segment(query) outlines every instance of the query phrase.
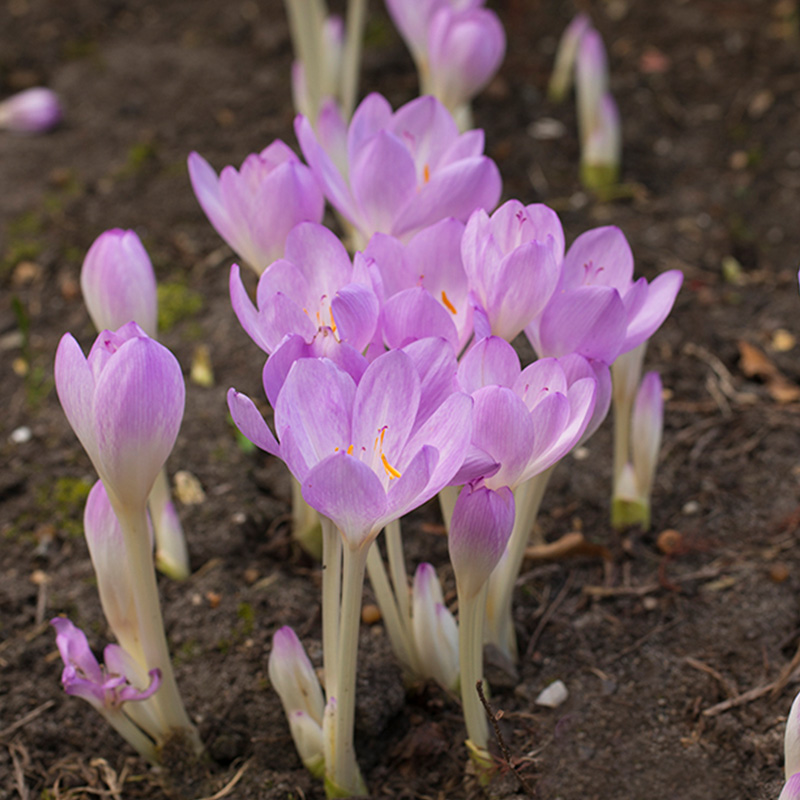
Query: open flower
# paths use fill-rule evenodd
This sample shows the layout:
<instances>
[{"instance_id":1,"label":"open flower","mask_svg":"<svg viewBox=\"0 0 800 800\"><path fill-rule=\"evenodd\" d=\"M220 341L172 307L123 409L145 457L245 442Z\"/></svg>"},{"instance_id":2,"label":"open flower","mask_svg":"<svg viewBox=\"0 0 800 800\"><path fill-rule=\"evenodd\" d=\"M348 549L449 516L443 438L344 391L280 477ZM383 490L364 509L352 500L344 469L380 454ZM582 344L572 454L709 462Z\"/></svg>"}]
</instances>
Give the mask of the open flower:
<instances>
[{"instance_id":1,"label":"open flower","mask_svg":"<svg viewBox=\"0 0 800 800\"><path fill-rule=\"evenodd\" d=\"M218 177L210 165L197 153L191 153L188 160L189 173L195 194L209 220L223 239L258 275L271 263L283 256L286 239L291 229L301 221L321 222L324 210L324 202L316 182L308 169L284 142L277 140L260 153L249 155L238 171L230 166L224 168Z\"/></svg>"},{"instance_id":2,"label":"open flower","mask_svg":"<svg viewBox=\"0 0 800 800\"><path fill-rule=\"evenodd\" d=\"M405 241L418 231L448 216L465 221L476 208L492 209L500 198L501 182L497 165L483 154L484 138L482 130L472 130L460 135L453 117L440 102L431 96L419 97L393 113L387 99L372 93L357 108L348 127L333 105L324 106L315 132L307 118L298 115L295 129L303 153L329 201L356 230L362 246L376 232L388 233Z\"/></svg>"},{"instance_id":3,"label":"open flower","mask_svg":"<svg viewBox=\"0 0 800 800\"><path fill-rule=\"evenodd\" d=\"M351 548L357 548L375 538L382 527L425 502L451 481L463 463L470 442L472 401L461 392L445 391L444 395L423 390L421 377L413 356L401 350L382 354L368 367L358 384L331 361L304 358L293 365L278 399L274 417L279 445L249 398L230 389L228 399L230 411L239 429L258 446L283 458L303 488L303 496L310 505L335 522ZM454 360L450 346L438 340L437 348Z\"/></svg>"}]
</instances>

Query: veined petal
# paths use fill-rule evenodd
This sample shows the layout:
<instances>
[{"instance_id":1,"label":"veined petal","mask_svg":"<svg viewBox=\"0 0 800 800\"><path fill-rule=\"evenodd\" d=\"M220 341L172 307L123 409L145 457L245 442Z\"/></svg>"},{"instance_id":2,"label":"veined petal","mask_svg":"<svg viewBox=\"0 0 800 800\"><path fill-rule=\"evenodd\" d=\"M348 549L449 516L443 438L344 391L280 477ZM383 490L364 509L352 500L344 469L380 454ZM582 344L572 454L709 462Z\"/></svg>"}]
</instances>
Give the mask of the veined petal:
<instances>
[{"instance_id":1,"label":"veined petal","mask_svg":"<svg viewBox=\"0 0 800 800\"><path fill-rule=\"evenodd\" d=\"M67 419L90 458L96 465L98 459L97 446L93 424L93 407L94 379L86 358L77 342L72 335L67 333L62 337L57 350L54 367L56 390Z\"/></svg>"},{"instance_id":2,"label":"veined petal","mask_svg":"<svg viewBox=\"0 0 800 800\"><path fill-rule=\"evenodd\" d=\"M458 389L456 378L457 365L456 356L449 342L440 338L429 337L420 339L405 346L403 350L412 360L419 376L421 389L420 402L414 425L414 430L428 419L441 405L447 397Z\"/></svg>"},{"instance_id":3,"label":"veined petal","mask_svg":"<svg viewBox=\"0 0 800 800\"><path fill-rule=\"evenodd\" d=\"M424 445L404 468L401 477L391 481L389 487L387 495L387 505L385 517L379 523L381 527L420 506L436 493L427 491L437 464L439 460L439 454L435 447Z\"/></svg>"},{"instance_id":4,"label":"veined petal","mask_svg":"<svg viewBox=\"0 0 800 800\"><path fill-rule=\"evenodd\" d=\"M416 339L434 337L445 339L455 351L458 344L458 333L450 315L441 304L436 301L426 289L419 286L400 291L388 300L381 311L381 327L385 342L389 348L399 348Z\"/></svg>"},{"instance_id":5,"label":"veined petal","mask_svg":"<svg viewBox=\"0 0 800 800\"><path fill-rule=\"evenodd\" d=\"M276 292L259 308L259 322L261 326L261 334L269 348L268 352L275 350L286 336L293 334L299 334L309 343L319 329L305 309L281 292Z\"/></svg>"},{"instance_id":6,"label":"veined petal","mask_svg":"<svg viewBox=\"0 0 800 800\"><path fill-rule=\"evenodd\" d=\"M393 113L389 102L381 95L377 93L370 93L359 104L354 113L347 132L347 157L350 164L354 163L358 154L368 140L381 130L386 128L390 125Z\"/></svg>"},{"instance_id":7,"label":"veined petal","mask_svg":"<svg viewBox=\"0 0 800 800\"><path fill-rule=\"evenodd\" d=\"M194 193L202 209L217 232L233 249L237 250L236 242L235 227L221 199L217 174L204 158L195 152L191 152L188 158L188 169Z\"/></svg>"},{"instance_id":8,"label":"veined petal","mask_svg":"<svg viewBox=\"0 0 800 800\"><path fill-rule=\"evenodd\" d=\"M520 365L519 358L512 346L505 340L496 335L482 339L474 344L462 358L458 367L458 381L463 391L471 394L488 385L513 386L520 374Z\"/></svg>"},{"instance_id":9,"label":"veined petal","mask_svg":"<svg viewBox=\"0 0 800 800\"><path fill-rule=\"evenodd\" d=\"M379 307L378 300L371 288L358 284L352 283L342 287L331 301L331 308L338 335L341 341L350 343L357 351L363 351L373 336L378 319Z\"/></svg>"},{"instance_id":10,"label":"veined petal","mask_svg":"<svg viewBox=\"0 0 800 800\"><path fill-rule=\"evenodd\" d=\"M512 385L512 389L525 403L527 407L531 410L548 395L556 393L566 394L568 387L567 377L559 360L554 358L543 358L532 363L522 371Z\"/></svg>"},{"instance_id":11,"label":"veined petal","mask_svg":"<svg viewBox=\"0 0 800 800\"><path fill-rule=\"evenodd\" d=\"M246 438L261 449L277 457L281 458L281 448L265 421L253 402L249 397L232 388L228 390L227 399L229 410L236 426Z\"/></svg>"},{"instance_id":12,"label":"veined petal","mask_svg":"<svg viewBox=\"0 0 800 800\"><path fill-rule=\"evenodd\" d=\"M263 334L261 330L261 323L259 315L248 294L242 282L239 265L234 263L231 268L229 287L232 307L242 327L251 339L263 350L268 353L270 352L270 337Z\"/></svg>"},{"instance_id":13,"label":"veined petal","mask_svg":"<svg viewBox=\"0 0 800 800\"><path fill-rule=\"evenodd\" d=\"M348 545L353 549L362 545L377 532L376 523L386 515L387 499L382 482L369 466L343 451L330 456L312 468L303 481L302 490L304 499L321 514L331 519L341 531Z\"/></svg>"},{"instance_id":14,"label":"veined petal","mask_svg":"<svg viewBox=\"0 0 800 800\"><path fill-rule=\"evenodd\" d=\"M323 295L331 297L336 289L350 282L352 264L345 248L337 236L324 226L316 223L301 223L292 229L286 243L286 258L294 264L304 277L311 295L306 300L316 307Z\"/></svg>"},{"instance_id":15,"label":"veined petal","mask_svg":"<svg viewBox=\"0 0 800 800\"><path fill-rule=\"evenodd\" d=\"M629 322L623 347L623 353L647 340L660 327L672 308L683 281L683 274L677 270L672 270L658 276L649 286L646 301L637 315Z\"/></svg>"},{"instance_id":16,"label":"veined petal","mask_svg":"<svg viewBox=\"0 0 800 800\"><path fill-rule=\"evenodd\" d=\"M562 289L572 289L580 286L601 285L615 288L622 294L627 290L632 281L634 266L633 255L626 238L620 229L614 226L606 226L584 232L573 242L564 259Z\"/></svg>"}]
</instances>

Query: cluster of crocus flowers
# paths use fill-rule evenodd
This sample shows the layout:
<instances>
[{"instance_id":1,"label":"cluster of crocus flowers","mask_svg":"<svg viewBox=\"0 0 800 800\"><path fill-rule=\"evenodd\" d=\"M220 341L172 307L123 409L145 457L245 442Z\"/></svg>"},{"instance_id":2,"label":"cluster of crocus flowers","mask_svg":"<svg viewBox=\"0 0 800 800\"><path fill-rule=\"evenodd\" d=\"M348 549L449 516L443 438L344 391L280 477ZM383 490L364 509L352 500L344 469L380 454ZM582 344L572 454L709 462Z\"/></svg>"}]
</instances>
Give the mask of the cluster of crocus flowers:
<instances>
[{"instance_id":1,"label":"cluster of crocus flowers","mask_svg":"<svg viewBox=\"0 0 800 800\"><path fill-rule=\"evenodd\" d=\"M612 402L610 367L619 356L641 345L665 319L680 287L681 273L666 273L651 283L633 280L633 256L620 230L603 227L580 236L567 251L559 217L547 206L512 200L495 209L501 188L496 166L484 155L481 131L459 133L450 113L433 97L420 98L395 111L377 94L364 99L348 125L332 105L314 126L301 115L294 125L309 169L328 200L352 228L352 257L335 234L317 221L301 221L287 234L280 257L261 271L253 302L234 263L230 280L231 302L242 327L267 356L262 373L264 392L274 410L274 433L252 400L232 388L228 397L230 412L241 433L261 448L286 462L305 501L319 513L322 521L324 687L319 685L297 638L286 628L277 633L269 665L303 763L324 778L330 796L354 795L365 790L353 749L353 714L360 601L365 573L369 575L393 647L408 678L430 678L462 694L470 753L484 775L490 768L487 727L475 686L482 681L482 644L488 639L513 658L517 655L510 600L533 522L552 468L600 425ZM459 598L459 624L445 606L434 566L420 564L410 588L398 519L439 492L442 502ZM509 342L524 330L540 359L524 368ZM388 569L374 543L384 529Z\"/></svg>"},{"instance_id":2,"label":"cluster of crocus flowers","mask_svg":"<svg viewBox=\"0 0 800 800\"><path fill-rule=\"evenodd\" d=\"M90 658L84 636L65 621L54 621L65 666L63 681L67 691L87 698L145 757L157 762L159 748L169 737L180 736L199 751L199 738L182 704L174 677L160 611L153 559L153 538L147 511L148 498L177 436L184 408L184 385L181 370L172 353L150 337L133 321L114 332L103 329L86 358L72 335L63 336L55 360L56 390L68 420L100 476L87 504L85 527L104 611L119 645L107 651L103 669Z\"/></svg>"},{"instance_id":3,"label":"cluster of crocus flowers","mask_svg":"<svg viewBox=\"0 0 800 800\"><path fill-rule=\"evenodd\" d=\"M61 104L56 93L49 89L41 87L37 87L22 91L0 102L0 128L18 133L36 134L45 133L58 125L62 118L62 111Z\"/></svg>"},{"instance_id":4,"label":"cluster of crocus flowers","mask_svg":"<svg viewBox=\"0 0 800 800\"><path fill-rule=\"evenodd\" d=\"M557 102L563 100L571 85L574 69L581 156L581 180L588 189L602 189L617 183L619 178L622 145L621 124L618 108L609 88L608 60L601 36L593 27L586 14L580 14L572 21L563 34L556 57L556 61L548 92L551 99Z\"/></svg>"}]
</instances>

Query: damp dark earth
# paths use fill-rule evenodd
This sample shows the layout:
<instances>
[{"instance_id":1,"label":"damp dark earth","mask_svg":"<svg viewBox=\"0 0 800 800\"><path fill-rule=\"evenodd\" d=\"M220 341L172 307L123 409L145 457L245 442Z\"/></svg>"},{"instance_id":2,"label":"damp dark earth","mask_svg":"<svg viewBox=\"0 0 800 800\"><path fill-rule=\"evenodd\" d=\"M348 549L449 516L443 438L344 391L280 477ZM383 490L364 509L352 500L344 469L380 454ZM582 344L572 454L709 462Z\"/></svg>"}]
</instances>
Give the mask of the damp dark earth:
<instances>
[{"instance_id":1,"label":"damp dark earth","mask_svg":"<svg viewBox=\"0 0 800 800\"><path fill-rule=\"evenodd\" d=\"M323 798L323 788L303 769L266 670L271 638L277 627L291 624L320 665L320 569L291 541L289 475L276 458L242 446L228 418L225 395L229 386L261 398L262 354L241 329L229 305L228 272L234 257L205 218L189 186L186 155L197 150L218 170L281 138L295 148L289 80L291 49L283 8L277 0L7 1L0 6L0 97L37 84L57 91L66 109L62 125L44 137L0 135L0 799L65 798ZM648 346L647 368L660 371L666 392L664 437L649 531L616 532L610 527L611 429L608 421L581 453L558 466L537 523L549 542L580 531L585 545L526 563L515 592L515 623L522 656L517 676L490 662L491 701L507 751L494 782L484 789L468 773L460 703L432 684L404 688L381 621L373 616L361 628L355 746L372 798L537 797L552 800L765 800L778 796L783 780L783 726L798 684L800 632L800 303L796 276L800 255L800 37L796 0L614 0L576 4L551 0L500 0L491 3L506 27L509 49L501 72L474 103L474 117L504 178L504 197L548 204L560 213L569 242L588 228L616 224L630 240L639 276L680 268L686 277L673 312ZM150 769L83 700L64 695L50 617L64 613L85 630L96 652L109 640L82 531L83 506L95 473L57 403L52 364L59 337L69 330L87 351L95 335L78 286L82 256L101 231L116 227L136 229L151 255L161 288L161 339L178 357L187 381L186 414L168 471L185 473L177 505L190 545L192 575L183 583L159 577L165 621L182 695L208 749L206 763L166 775ZM611 196L599 198L580 188L575 104L551 105L545 94L558 36L578 10L589 11L609 50L613 90L623 122L622 186ZM418 90L412 61L377 0L372 0L360 90L381 90L397 108ZM423 559L439 565L448 602L456 598L437 507L429 503L405 521L409 570ZM555 710L535 705L537 694L555 679L565 682L569 698ZM192 366L210 363L214 381L194 382Z\"/></svg>"}]
</instances>

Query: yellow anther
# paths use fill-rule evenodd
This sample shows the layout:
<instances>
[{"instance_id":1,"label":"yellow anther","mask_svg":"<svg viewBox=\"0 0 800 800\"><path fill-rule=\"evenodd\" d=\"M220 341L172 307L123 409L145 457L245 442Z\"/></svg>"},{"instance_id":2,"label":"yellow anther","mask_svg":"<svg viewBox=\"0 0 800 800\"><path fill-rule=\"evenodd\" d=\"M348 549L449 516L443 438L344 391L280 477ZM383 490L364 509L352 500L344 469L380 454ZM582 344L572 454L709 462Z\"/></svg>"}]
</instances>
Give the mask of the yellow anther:
<instances>
[{"instance_id":1,"label":"yellow anther","mask_svg":"<svg viewBox=\"0 0 800 800\"><path fill-rule=\"evenodd\" d=\"M451 302L447 296L444 290L441 293L442 301L446 308L453 314L457 314L457 310Z\"/></svg>"},{"instance_id":2,"label":"yellow anther","mask_svg":"<svg viewBox=\"0 0 800 800\"><path fill-rule=\"evenodd\" d=\"M331 322L331 329L334 334L336 331L336 326L332 309L332 306L329 307L329 311Z\"/></svg>"},{"instance_id":3,"label":"yellow anther","mask_svg":"<svg viewBox=\"0 0 800 800\"><path fill-rule=\"evenodd\" d=\"M390 464L386 458L385 454L381 453L381 460L384 468L387 473L391 479L401 477L401 473Z\"/></svg>"},{"instance_id":4,"label":"yellow anther","mask_svg":"<svg viewBox=\"0 0 800 800\"><path fill-rule=\"evenodd\" d=\"M348 455L352 455L353 453L354 447L352 443L351 445L349 445L346 451L346 452Z\"/></svg>"},{"instance_id":5,"label":"yellow anther","mask_svg":"<svg viewBox=\"0 0 800 800\"><path fill-rule=\"evenodd\" d=\"M423 170L423 175L424 183L427 184L430 180L430 168L428 164L425 164Z\"/></svg>"}]
</instances>

